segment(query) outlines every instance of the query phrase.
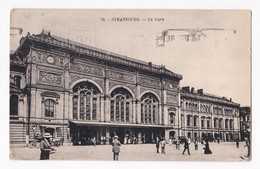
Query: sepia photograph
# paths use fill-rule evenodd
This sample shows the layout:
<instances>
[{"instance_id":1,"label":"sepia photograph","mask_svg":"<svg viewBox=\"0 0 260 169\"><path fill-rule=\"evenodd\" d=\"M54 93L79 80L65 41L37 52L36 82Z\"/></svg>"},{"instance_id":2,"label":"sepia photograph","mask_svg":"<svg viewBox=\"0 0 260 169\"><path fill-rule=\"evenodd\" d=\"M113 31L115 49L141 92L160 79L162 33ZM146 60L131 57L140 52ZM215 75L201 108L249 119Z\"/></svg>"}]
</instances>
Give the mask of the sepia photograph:
<instances>
[{"instance_id":1,"label":"sepia photograph","mask_svg":"<svg viewBox=\"0 0 260 169\"><path fill-rule=\"evenodd\" d=\"M251 22L252 12L248 10L183 10L161 9L29 9L13 8L10 13L9 96L9 160L67 160L94 161L154 161L239 162L250 162L252 158L252 128L251 49Z\"/></svg>"}]
</instances>

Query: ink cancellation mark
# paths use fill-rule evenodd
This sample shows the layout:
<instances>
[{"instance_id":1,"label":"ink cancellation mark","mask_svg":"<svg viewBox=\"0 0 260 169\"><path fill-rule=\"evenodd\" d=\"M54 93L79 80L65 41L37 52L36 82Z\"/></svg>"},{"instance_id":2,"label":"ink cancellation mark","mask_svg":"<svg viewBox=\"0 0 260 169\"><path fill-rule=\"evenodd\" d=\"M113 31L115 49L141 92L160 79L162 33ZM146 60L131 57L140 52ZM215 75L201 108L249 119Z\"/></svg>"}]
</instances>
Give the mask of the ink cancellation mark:
<instances>
[{"instance_id":1,"label":"ink cancellation mark","mask_svg":"<svg viewBox=\"0 0 260 169\"><path fill-rule=\"evenodd\" d=\"M208 37L207 32L210 31L230 31L236 34L236 30L234 29L230 29L214 28L196 29L190 29L184 28L186 29L167 29L157 34L156 39L156 47L164 47L165 45L165 43L172 42L176 40L179 40L187 42L197 42L207 38Z\"/></svg>"}]
</instances>

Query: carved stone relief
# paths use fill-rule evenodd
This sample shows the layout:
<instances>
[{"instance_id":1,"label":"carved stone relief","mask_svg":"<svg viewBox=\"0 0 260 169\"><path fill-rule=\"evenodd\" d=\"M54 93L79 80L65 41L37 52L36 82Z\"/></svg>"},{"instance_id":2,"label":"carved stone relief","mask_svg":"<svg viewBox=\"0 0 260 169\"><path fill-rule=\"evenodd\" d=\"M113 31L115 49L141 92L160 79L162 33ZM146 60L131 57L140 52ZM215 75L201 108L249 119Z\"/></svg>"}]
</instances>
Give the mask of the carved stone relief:
<instances>
[{"instance_id":1,"label":"carved stone relief","mask_svg":"<svg viewBox=\"0 0 260 169\"><path fill-rule=\"evenodd\" d=\"M119 72L108 70L106 72L106 77L117 79L129 82L133 82L135 81L135 77L132 75L124 74Z\"/></svg>"},{"instance_id":2,"label":"carved stone relief","mask_svg":"<svg viewBox=\"0 0 260 169\"><path fill-rule=\"evenodd\" d=\"M167 102L171 102L174 103L178 102L177 95L167 95Z\"/></svg>"},{"instance_id":3,"label":"carved stone relief","mask_svg":"<svg viewBox=\"0 0 260 169\"><path fill-rule=\"evenodd\" d=\"M79 71L82 72L96 75L101 76L103 75L103 69L101 68L91 66L87 66L79 64L75 64L77 63L73 64L70 64L70 69L75 71Z\"/></svg>"},{"instance_id":4,"label":"carved stone relief","mask_svg":"<svg viewBox=\"0 0 260 169\"><path fill-rule=\"evenodd\" d=\"M58 74L45 71L39 71L39 83L41 84L45 84L57 86L61 86L62 85L61 80L61 74Z\"/></svg>"},{"instance_id":5,"label":"carved stone relief","mask_svg":"<svg viewBox=\"0 0 260 169\"><path fill-rule=\"evenodd\" d=\"M137 80L138 83L142 86L142 85L146 86L159 87L160 87L160 81L158 80L146 79L142 77L138 77Z\"/></svg>"}]
</instances>

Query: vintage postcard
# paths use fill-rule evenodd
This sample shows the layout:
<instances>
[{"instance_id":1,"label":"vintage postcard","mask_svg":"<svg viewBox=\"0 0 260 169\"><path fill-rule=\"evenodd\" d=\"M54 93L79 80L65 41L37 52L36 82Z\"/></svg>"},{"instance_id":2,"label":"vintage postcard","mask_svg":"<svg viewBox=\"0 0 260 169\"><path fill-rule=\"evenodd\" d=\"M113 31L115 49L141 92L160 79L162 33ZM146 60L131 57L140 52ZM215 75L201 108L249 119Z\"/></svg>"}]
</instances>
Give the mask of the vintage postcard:
<instances>
[{"instance_id":1,"label":"vintage postcard","mask_svg":"<svg viewBox=\"0 0 260 169\"><path fill-rule=\"evenodd\" d=\"M12 9L10 17L10 135L10 160L51 160L126 161L214 161L221 162L225 161L238 162L251 160L251 38L251 12L247 10L106 10L98 9L94 10L74 9Z\"/></svg>"}]
</instances>

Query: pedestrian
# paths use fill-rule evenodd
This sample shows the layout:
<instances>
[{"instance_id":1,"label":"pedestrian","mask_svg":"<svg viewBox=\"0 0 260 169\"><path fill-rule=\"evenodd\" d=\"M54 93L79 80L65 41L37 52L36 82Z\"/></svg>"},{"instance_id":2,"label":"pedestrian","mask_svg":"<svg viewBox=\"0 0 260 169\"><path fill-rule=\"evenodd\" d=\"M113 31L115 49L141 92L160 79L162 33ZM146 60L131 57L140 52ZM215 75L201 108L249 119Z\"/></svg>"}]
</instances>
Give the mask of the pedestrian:
<instances>
[{"instance_id":1,"label":"pedestrian","mask_svg":"<svg viewBox=\"0 0 260 169\"><path fill-rule=\"evenodd\" d=\"M160 140L157 136L156 139L156 148L158 154L159 152L159 150Z\"/></svg>"},{"instance_id":2,"label":"pedestrian","mask_svg":"<svg viewBox=\"0 0 260 169\"><path fill-rule=\"evenodd\" d=\"M188 139L188 143L190 146L191 142L190 138L188 138Z\"/></svg>"},{"instance_id":3,"label":"pedestrian","mask_svg":"<svg viewBox=\"0 0 260 169\"><path fill-rule=\"evenodd\" d=\"M237 137L236 142L236 147L239 148L239 139Z\"/></svg>"},{"instance_id":4,"label":"pedestrian","mask_svg":"<svg viewBox=\"0 0 260 169\"><path fill-rule=\"evenodd\" d=\"M96 138L94 136L92 140L93 147L96 147Z\"/></svg>"},{"instance_id":5,"label":"pedestrian","mask_svg":"<svg viewBox=\"0 0 260 169\"><path fill-rule=\"evenodd\" d=\"M219 138L217 139L218 145L220 143L220 139Z\"/></svg>"},{"instance_id":6,"label":"pedestrian","mask_svg":"<svg viewBox=\"0 0 260 169\"><path fill-rule=\"evenodd\" d=\"M247 138L245 138L245 143L244 148L242 152L240 157L243 159L249 159L250 154L249 153L249 142Z\"/></svg>"},{"instance_id":7,"label":"pedestrian","mask_svg":"<svg viewBox=\"0 0 260 169\"><path fill-rule=\"evenodd\" d=\"M173 140L171 137L169 140L169 144L171 147Z\"/></svg>"},{"instance_id":8,"label":"pedestrian","mask_svg":"<svg viewBox=\"0 0 260 169\"><path fill-rule=\"evenodd\" d=\"M195 150L198 150L198 142L196 138L194 142L195 148Z\"/></svg>"},{"instance_id":9,"label":"pedestrian","mask_svg":"<svg viewBox=\"0 0 260 169\"><path fill-rule=\"evenodd\" d=\"M180 143L179 138L177 138L176 143L176 151L177 149L180 150L179 145L180 147Z\"/></svg>"},{"instance_id":10,"label":"pedestrian","mask_svg":"<svg viewBox=\"0 0 260 169\"><path fill-rule=\"evenodd\" d=\"M205 140L204 154L212 154L211 149L210 151L208 140Z\"/></svg>"},{"instance_id":11,"label":"pedestrian","mask_svg":"<svg viewBox=\"0 0 260 169\"><path fill-rule=\"evenodd\" d=\"M41 152L40 156L40 160L49 160L49 156L50 152L54 152L54 150L51 146L50 139L51 138L53 137L49 134L51 133L45 133L42 140L40 144L40 148Z\"/></svg>"},{"instance_id":12,"label":"pedestrian","mask_svg":"<svg viewBox=\"0 0 260 169\"><path fill-rule=\"evenodd\" d=\"M190 153L188 140L186 138L184 141L184 150L182 154L184 155L185 151L187 150L188 151L188 155L192 155Z\"/></svg>"},{"instance_id":13,"label":"pedestrian","mask_svg":"<svg viewBox=\"0 0 260 169\"><path fill-rule=\"evenodd\" d=\"M113 154L113 159L114 161L118 161L119 157L121 143L120 142L118 139L118 136L114 136L114 140L112 142L112 146L113 146L112 150Z\"/></svg>"},{"instance_id":14,"label":"pedestrian","mask_svg":"<svg viewBox=\"0 0 260 169\"><path fill-rule=\"evenodd\" d=\"M165 154L165 150L166 142L164 136L160 142L161 149L161 153L164 154Z\"/></svg>"}]
</instances>

